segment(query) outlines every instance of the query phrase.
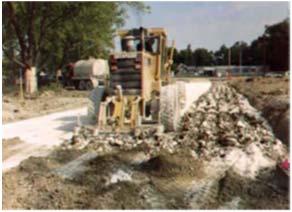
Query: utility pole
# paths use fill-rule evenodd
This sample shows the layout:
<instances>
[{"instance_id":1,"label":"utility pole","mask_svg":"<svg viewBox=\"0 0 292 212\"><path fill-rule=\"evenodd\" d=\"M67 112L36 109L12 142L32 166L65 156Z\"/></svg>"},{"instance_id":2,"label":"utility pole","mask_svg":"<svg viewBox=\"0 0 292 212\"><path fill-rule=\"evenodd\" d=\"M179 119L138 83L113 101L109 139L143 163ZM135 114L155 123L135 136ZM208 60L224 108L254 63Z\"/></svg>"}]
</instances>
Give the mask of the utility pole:
<instances>
[{"instance_id":1,"label":"utility pole","mask_svg":"<svg viewBox=\"0 0 292 212\"><path fill-rule=\"evenodd\" d=\"M267 61L267 51L266 53L267 47L267 36L264 36L260 39L261 49L262 47L263 59L262 63L263 67L263 74L266 75L266 71L267 71L266 67Z\"/></svg>"},{"instance_id":2,"label":"utility pole","mask_svg":"<svg viewBox=\"0 0 292 212\"><path fill-rule=\"evenodd\" d=\"M239 57L239 72L241 75L242 69L242 42L240 42L240 46Z\"/></svg>"},{"instance_id":3,"label":"utility pole","mask_svg":"<svg viewBox=\"0 0 292 212\"><path fill-rule=\"evenodd\" d=\"M264 49L263 53L264 55L263 54L264 58L264 73L266 76L266 70L267 72L266 67L266 40L264 40L263 45L264 43L263 47L263 51Z\"/></svg>"},{"instance_id":4,"label":"utility pole","mask_svg":"<svg viewBox=\"0 0 292 212\"><path fill-rule=\"evenodd\" d=\"M231 74L231 46L228 50L228 77L230 80Z\"/></svg>"},{"instance_id":5,"label":"utility pole","mask_svg":"<svg viewBox=\"0 0 292 212\"><path fill-rule=\"evenodd\" d=\"M230 69L231 63L231 48L229 48L228 51L228 65Z\"/></svg>"}]
</instances>

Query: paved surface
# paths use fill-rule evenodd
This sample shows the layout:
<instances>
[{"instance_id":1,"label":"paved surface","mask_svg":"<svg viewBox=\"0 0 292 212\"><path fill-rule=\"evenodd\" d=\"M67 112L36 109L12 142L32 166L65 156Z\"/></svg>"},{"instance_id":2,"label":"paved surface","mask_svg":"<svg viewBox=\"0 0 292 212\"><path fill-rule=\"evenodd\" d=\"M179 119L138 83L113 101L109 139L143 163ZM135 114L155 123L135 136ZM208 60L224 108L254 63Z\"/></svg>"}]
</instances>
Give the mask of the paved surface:
<instances>
[{"instance_id":1,"label":"paved surface","mask_svg":"<svg viewBox=\"0 0 292 212\"><path fill-rule=\"evenodd\" d=\"M72 136L72 131L77 124L78 115L82 124L89 123L86 116L87 112L87 107L71 110L55 113L44 116L39 117L16 122L2 125L2 131L3 139L7 139L11 138L18 137L24 142L13 147L13 148L18 150L4 161L3 160L2 167L2 172L8 169L16 166L23 160L31 156L43 156L49 153L53 146L58 145L64 141Z\"/></svg>"}]
</instances>

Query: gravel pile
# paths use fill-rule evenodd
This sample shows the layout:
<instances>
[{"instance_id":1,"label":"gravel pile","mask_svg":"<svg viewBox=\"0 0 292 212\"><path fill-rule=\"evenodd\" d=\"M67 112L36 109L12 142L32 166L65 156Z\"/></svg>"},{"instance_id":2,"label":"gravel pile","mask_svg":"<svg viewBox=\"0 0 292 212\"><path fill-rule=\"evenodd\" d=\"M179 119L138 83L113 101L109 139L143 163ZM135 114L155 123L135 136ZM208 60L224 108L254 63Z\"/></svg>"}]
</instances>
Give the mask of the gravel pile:
<instances>
[{"instance_id":1,"label":"gravel pile","mask_svg":"<svg viewBox=\"0 0 292 212\"><path fill-rule=\"evenodd\" d=\"M98 133L91 127L86 126L82 126L76 130L71 140L64 142L62 146L63 148L68 149L74 148L79 149L87 149L94 150L101 154L105 154L113 151L116 149L129 150L134 149L138 149L148 154L153 155L159 152L163 149L171 153L173 153L178 142L174 141L175 133L162 133L160 129L156 128L138 129L133 133Z\"/></svg>"},{"instance_id":2,"label":"gravel pile","mask_svg":"<svg viewBox=\"0 0 292 212\"><path fill-rule=\"evenodd\" d=\"M183 117L181 131L178 135L178 139L183 143L192 147L199 156L209 158L219 155L223 158L231 147L237 147L242 149L252 143L256 144L267 154L271 154L272 146L281 143L278 139L276 139L265 119L263 119L257 111L252 107L251 107L246 98L239 94L233 89L223 84L219 84L212 87L209 93L203 96L195 103L187 114Z\"/></svg>"},{"instance_id":3,"label":"gravel pile","mask_svg":"<svg viewBox=\"0 0 292 212\"><path fill-rule=\"evenodd\" d=\"M280 140L276 139L271 129L267 123L255 109L248 103L247 99L238 93L234 89L223 84L218 83L213 85L209 92L199 98L191 107L181 120L180 129L178 132L168 133L164 133L157 128L137 129L134 134L110 133L111 134L97 133L93 128L87 127L82 127L76 131L71 141L64 143L64 148L76 148L81 149L86 148L93 149L100 153L107 153L118 147L119 149L129 150L137 148L151 155L157 153L163 149L171 153L173 153L181 148L187 148L191 150L194 157L210 160L215 157L219 157L224 158L231 150L235 148L244 150L251 144L255 145L267 156L277 160L280 152L284 151ZM276 155L274 151L278 151Z\"/></svg>"}]
</instances>

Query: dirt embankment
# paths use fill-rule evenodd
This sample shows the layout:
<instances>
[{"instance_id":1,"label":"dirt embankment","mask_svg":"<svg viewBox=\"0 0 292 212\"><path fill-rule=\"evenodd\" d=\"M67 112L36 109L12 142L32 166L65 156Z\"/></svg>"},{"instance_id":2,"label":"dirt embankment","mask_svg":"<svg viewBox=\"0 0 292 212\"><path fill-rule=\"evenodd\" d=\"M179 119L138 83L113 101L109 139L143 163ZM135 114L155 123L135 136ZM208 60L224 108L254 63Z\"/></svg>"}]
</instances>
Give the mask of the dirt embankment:
<instances>
[{"instance_id":1,"label":"dirt embankment","mask_svg":"<svg viewBox=\"0 0 292 212\"><path fill-rule=\"evenodd\" d=\"M85 91L72 91L61 89L56 90L46 90L42 91L37 95L33 97L29 98L25 98L21 101L17 93L18 92L12 92L3 94L2 103L2 122L6 123L15 121L34 117L60 111L86 106L88 101L87 98L89 93Z\"/></svg>"},{"instance_id":2,"label":"dirt embankment","mask_svg":"<svg viewBox=\"0 0 292 212\"><path fill-rule=\"evenodd\" d=\"M257 109L262 112L262 116L265 117L273 129L275 135L287 145L289 145L289 123L290 119L289 112L290 114L289 87L289 79L285 77L281 78L266 78L261 77L257 78L235 78L228 83L233 87L240 93L247 97L250 103Z\"/></svg>"}]
</instances>

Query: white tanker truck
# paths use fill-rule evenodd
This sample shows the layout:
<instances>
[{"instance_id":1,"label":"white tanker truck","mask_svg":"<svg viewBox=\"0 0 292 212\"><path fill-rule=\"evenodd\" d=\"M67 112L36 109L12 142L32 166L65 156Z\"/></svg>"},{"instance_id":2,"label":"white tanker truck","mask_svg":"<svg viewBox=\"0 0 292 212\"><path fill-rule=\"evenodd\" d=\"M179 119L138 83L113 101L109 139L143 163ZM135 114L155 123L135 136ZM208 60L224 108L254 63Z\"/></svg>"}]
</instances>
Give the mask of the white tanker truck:
<instances>
[{"instance_id":1,"label":"white tanker truck","mask_svg":"<svg viewBox=\"0 0 292 212\"><path fill-rule=\"evenodd\" d=\"M109 73L108 60L89 58L91 59L85 60L80 60L75 63L76 64L71 64L66 67L66 71L63 73L64 85L65 86L74 86L76 89L81 90L90 90L99 85L103 85L105 80L107 77Z\"/></svg>"}]
</instances>

